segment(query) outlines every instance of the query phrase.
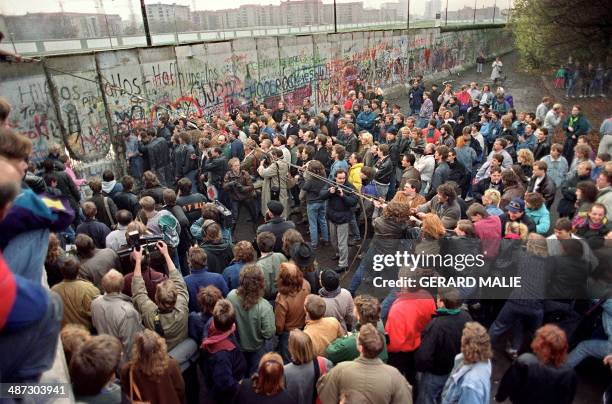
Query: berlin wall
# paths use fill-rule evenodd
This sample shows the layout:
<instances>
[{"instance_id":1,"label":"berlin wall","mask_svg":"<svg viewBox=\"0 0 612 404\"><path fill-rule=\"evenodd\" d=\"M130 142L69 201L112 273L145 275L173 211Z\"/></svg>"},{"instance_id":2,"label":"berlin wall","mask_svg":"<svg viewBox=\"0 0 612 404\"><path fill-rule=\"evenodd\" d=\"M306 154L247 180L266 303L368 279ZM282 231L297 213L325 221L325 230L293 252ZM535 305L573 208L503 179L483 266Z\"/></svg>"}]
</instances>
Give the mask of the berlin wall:
<instances>
[{"instance_id":1,"label":"berlin wall","mask_svg":"<svg viewBox=\"0 0 612 404\"><path fill-rule=\"evenodd\" d=\"M413 30L388 30L316 35L243 38L226 41L174 46L115 50L45 57L41 63L0 65L0 95L8 99L14 108L9 120L9 125L30 138L34 145L34 161L46 157L48 145L55 142L64 145L79 168L89 175L99 175L105 168L114 167L123 154L120 130L141 125L154 125L162 106L182 115L208 116L237 108L247 111L254 99L272 108L281 98L291 107L301 105L303 98L310 98L318 110L325 109L333 99L343 101L357 78L388 91L406 83L408 78L421 74L427 77L474 64L476 56L481 52L488 56L506 53L512 48L511 34L502 28L477 29L443 33L437 28Z\"/></svg>"}]
</instances>

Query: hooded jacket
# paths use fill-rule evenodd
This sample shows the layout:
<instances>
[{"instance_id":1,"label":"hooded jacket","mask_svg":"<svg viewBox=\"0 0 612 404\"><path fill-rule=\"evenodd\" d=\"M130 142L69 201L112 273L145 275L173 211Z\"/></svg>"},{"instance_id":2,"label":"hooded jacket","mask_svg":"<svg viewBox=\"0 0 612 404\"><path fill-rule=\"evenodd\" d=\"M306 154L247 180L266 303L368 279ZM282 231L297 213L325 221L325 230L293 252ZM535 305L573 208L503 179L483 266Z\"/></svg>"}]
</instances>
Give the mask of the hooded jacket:
<instances>
[{"instance_id":1,"label":"hooded jacket","mask_svg":"<svg viewBox=\"0 0 612 404\"><path fill-rule=\"evenodd\" d=\"M474 223L475 233L481 241L482 250L485 257L491 259L496 257L498 253L501 239L502 237L502 227L500 218L498 216L490 215Z\"/></svg>"},{"instance_id":2,"label":"hooded jacket","mask_svg":"<svg viewBox=\"0 0 612 404\"><path fill-rule=\"evenodd\" d=\"M218 403L231 403L239 386L239 382L246 376L247 370L247 365L243 355L238 346L235 335L235 323L228 331L222 332L216 330L214 326L214 322L210 321L207 336L202 342L201 347L201 353L202 357L200 364L208 394Z\"/></svg>"},{"instance_id":3,"label":"hooded jacket","mask_svg":"<svg viewBox=\"0 0 612 404\"><path fill-rule=\"evenodd\" d=\"M101 186L102 184L102 194L112 198L118 193L123 191L123 185L115 180L111 180L113 181L102 181Z\"/></svg>"},{"instance_id":4,"label":"hooded jacket","mask_svg":"<svg viewBox=\"0 0 612 404\"><path fill-rule=\"evenodd\" d=\"M222 240L217 242L205 241L199 246L206 251L208 271L221 274L225 268L229 265L233 258L233 253L232 246L228 243Z\"/></svg>"}]
</instances>

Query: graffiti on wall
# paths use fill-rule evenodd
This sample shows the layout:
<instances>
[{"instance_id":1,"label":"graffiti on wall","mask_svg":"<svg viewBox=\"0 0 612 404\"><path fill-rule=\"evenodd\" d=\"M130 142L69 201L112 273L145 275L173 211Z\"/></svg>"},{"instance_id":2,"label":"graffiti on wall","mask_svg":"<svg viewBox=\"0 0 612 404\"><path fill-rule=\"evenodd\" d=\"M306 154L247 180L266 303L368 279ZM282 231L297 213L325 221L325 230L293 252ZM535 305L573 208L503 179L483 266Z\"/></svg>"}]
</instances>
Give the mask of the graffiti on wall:
<instances>
[{"instance_id":1,"label":"graffiti on wall","mask_svg":"<svg viewBox=\"0 0 612 404\"><path fill-rule=\"evenodd\" d=\"M33 150L32 161L37 162L46 157L49 144L61 142L62 137L55 110L44 75L40 75L18 80L7 80L0 83L0 94L8 98L11 102L13 111L9 118L9 126L28 137L33 142Z\"/></svg>"},{"instance_id":2,"label":"graffiti on wall","mask_svg":"<svg viewBox=\"0 0 612 404\"><path fill-rule=\"evenodd\" d=\"M83 80L79 81L68 75L57 75L52 78L57 91L60 112L65 131L63 138L66 147L75 159L86 162L92 162L106 157L109 153L111 144L104 102L98 86L94 82ZM95 78L95 72L81 72L80 75L91 79Z\"/></svg>"},{"instance_id":3,"label":"graffiti on wall","mask_svg":"<svg viewBox=\"0 0 612 404\"><path fill-rule=\"evenodd\" d=\"M105 66L98 71L74 72L89 79L103 78L101 85L59 74L52 76L59 106L54 105L44 75L30 75L0 83L0 91L13 105L15 110L10 119L10 125L30 137L35 144L35 158L43 158L50 142L62 141L76 159L91 166L96 172L100 164L92 162L109 156L111 138L137 127L154 127L161 112L169 110L174 117L183 116L195 118L236 111L248 111L255 101L273 109L281 98L292 109L300 106L306 97L321 111L335 101L343 102L359 78L367 86L386 88L405 83L417 74L426 75L451 69L473 62L480 51L487 55L512 48L511 36L502 29L473 30L441 33L435 28L405 35L405 31L380 31L293 37L242 38L231 41L193 45L172 49L174 57L164 48L147 50L149 63L140 63L140 50L100 52L94 57Z\"/></svg>"}]
</instances>

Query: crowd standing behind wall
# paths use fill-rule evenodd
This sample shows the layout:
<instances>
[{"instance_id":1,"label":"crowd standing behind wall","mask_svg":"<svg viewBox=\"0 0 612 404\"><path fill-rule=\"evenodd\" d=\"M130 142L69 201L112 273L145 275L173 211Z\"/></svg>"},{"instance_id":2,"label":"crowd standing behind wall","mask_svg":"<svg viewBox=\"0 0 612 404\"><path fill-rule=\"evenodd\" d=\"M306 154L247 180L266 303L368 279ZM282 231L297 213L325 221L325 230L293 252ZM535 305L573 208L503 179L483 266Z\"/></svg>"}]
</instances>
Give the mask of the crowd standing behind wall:
<instances>
[{"instance_id":1,"label":"crowd standing behind wall","mask_svg":"<svg viewBox=\"0 0 612 404\"><path fill-rule=\"evenodd\" d=\"M282 98L290 109L302 104L303 98L310 98L318 111L326 108L332 100L343 100L359 77L365 85L390 90L418 74L428 76L471 65L480 53L490 56L508 51L513 47L510 33L502 28L474 29L452 32L441 32L437 29L370 31L349 33L236 39L229 41L177 46L154 47L46 57L39 63L0 66L0 95L8 99L15 108L8 125L29 137L34 143L33 160L39 160L48 154L48 144L63 143L85 176L100 175L103 170L110 168L120 171L123 152L122 133L131 127L155 125L158 114L168 108L180 115L206 117L238 108L246 111L253 100L272 107Z\"/></svg>"}]
</instances>

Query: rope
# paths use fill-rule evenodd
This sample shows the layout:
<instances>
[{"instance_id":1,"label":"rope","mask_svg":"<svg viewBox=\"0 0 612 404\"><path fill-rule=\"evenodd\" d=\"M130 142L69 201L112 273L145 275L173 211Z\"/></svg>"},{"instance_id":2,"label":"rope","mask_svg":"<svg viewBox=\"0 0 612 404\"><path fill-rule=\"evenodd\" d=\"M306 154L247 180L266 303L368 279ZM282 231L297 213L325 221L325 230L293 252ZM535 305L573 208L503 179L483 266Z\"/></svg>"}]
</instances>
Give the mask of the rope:
<instances>
[{"instance_id":1,"label":"rope","mask_svg":"<svg viewBox=\"0 0 612 404\"><path fill-rule=\"evenodd\" d=\"M352 269L358 258L368 234L368 219L365 213L365 206L363 201L366 200L373 203L377 202L381 203L385 202L384 198L377 198L364 195L355 189L328 179L329 178L321 176L310 171L307 171L309 175L326 183L358 197L364 214L365 222L364 235L361 243L346 273L342 275L342 279ZM120 94L126 94L164 110L173 115L176 115L187 121L189 125L195 129L200 129L197 122L188 117L178 113L167 107L152 100L124 89L113 84L100 73L100 78L104 80L110 89L118 90ZM45 65L47 69L79 79L93 83L97 85L99 84L98 80L91 79L59 69ZM211 132L221 136L227 134L205 122L202 126ZM291 163L287 163L289 167L295 168L301 172L308 169ZM256 149L268 155L275 160L277 158L259 148ZM33 59L34 61L39 62L40 60Z\"/></svg>"}]
</instances>

